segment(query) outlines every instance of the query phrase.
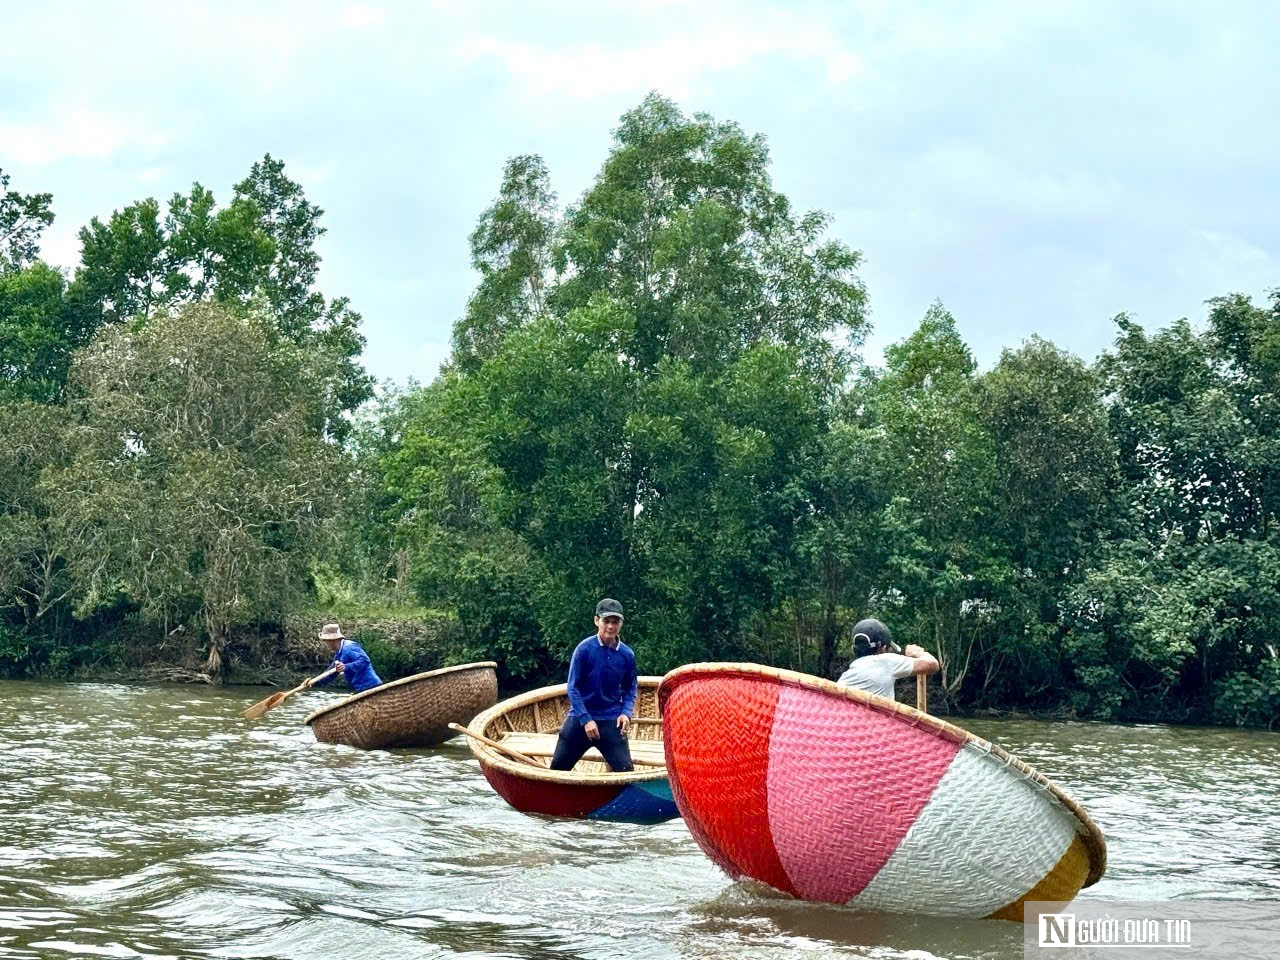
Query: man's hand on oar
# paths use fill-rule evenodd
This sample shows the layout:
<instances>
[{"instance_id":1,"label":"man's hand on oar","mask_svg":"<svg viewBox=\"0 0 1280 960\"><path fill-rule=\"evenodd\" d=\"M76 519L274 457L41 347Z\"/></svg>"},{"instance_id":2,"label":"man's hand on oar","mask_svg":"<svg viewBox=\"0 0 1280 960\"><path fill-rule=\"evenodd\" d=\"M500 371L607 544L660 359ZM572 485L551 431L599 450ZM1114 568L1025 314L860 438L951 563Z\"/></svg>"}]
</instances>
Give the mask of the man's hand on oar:
<instances>
[{"instance_id":1,"label":"man's hand on oar","mask_svg":"<svg viewBox=\"0 0 1280 960\"><path fill-rule=\"evenodd\" d=\"M318 676L304 681L296 687L288 691L276 692L242 712L242 718L256 720L272 709L280 705L292 695L312 686L337 672L336 667L332 667Z\"/></svg>"}]
</instances>

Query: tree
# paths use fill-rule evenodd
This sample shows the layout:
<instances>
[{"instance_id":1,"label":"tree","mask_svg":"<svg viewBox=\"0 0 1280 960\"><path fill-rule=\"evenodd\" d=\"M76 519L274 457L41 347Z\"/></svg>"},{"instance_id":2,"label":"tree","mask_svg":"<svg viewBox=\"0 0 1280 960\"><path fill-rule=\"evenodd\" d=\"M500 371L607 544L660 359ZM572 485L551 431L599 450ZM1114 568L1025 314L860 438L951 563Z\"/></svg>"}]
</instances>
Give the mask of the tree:
<instances>
[{"instance_id":1,"label":"tree","mask_svg":"<svg viewBox=\"0 0 1280 960\"><path fill-rule=\"evenodd\" d=\"M53 222L50 193L24 195L8 189L9 176L0 169L0 397L24 397L47 402L59 397L72 350L85 342L82 314L65 301L66 284L61 272L37 260L41 231Z\"/></svg>"},{"instance_id":2,"label":"tree","mask_svg":"<svg viewBox=\"0 0 1280 960\"><path fill-rule=\"evenodd\" d=\"M1209 334L1200 334L1185 319L1150 335L1122 315L1114 348L1099 361L1124 489L1123 510L1079 585L1066 592L1064 649L1075 679L1074 702L1095 716L1143 717L1162 716L1177 720L1217 717L1271 723L1276 690L1269 685L1277 652L1270 639L1280 627L1272 598L1280 588L1280 544L1275 543L1272 496L1276 449L1270 438L1268 342L1274 338L1272 322L1242 297L1214 301Z\"/></svg>"},{"instance_id":3,"label":"tree","mask_svg":"<svg viewBox=\"0 0 1280 960\"><path fill-rule=\"evenodd\" d=\"M250 617L281 616L305 589L308 566L337 504L337 452L311 429L318 400L308 378L306 354L273 338L268 319L240 316L216 305L196 304L141 324L105 328L73 365L74 421L68 435L69 463L46 472L40 489L52 505L60 542L78 586L80 611L92 610L123 590L151 614L197 615L203 622L210 642L206 670L216 680L222 678L229 627Z\"/></svg>"},{"instance_id":4,"label":"tree","mask_svg":"<svg viewBox=\"0 0 1280 960\"><path fill-rule=\"evenodd\" d=\"M951 316L939 303L929 309L915 333L886 350L886 368L868 397L869 414L882 433L883 462L891 474L884 482L891 493L881 524L887 552L881 605L893 609L907 636L935 651L942 666L941 681L949 694L956 695L980 658L991 620L993 594L1010 576L1008 559L990 527L995 478L993 438L980 417L976 365Z\"/></svg>"},{"instance_id":5,"label":"tree","mask_svg":"<svg viewBox=\"0 0 1280 960\"><path fill-rule=\"evenodd\" d=\"M766 144L731 124L684 116L669 102L653 95L622 118L612 151L593 187L557 222L542 161L522 156L507 166L500 196L473 234L473 252L483 279L455 336L455 378L442 389L457 398L451 418L422 425L475 457L474 475L500 478L501 526L530 556L524 570L542 571L530 602L538 628L553 650L565 652L578 635L589 597L610 592L629 602L651 663L672 664L685 655L742 650L746 635L771 608L786 571L795 508L791 482L819 433L848 362L841 344L858 343L866 324L857 253L824 236L827 220L820 214L796 215L769 182Z\"/></svg>"},{"instance_id":6,"label":"tree","mask_svg":"<svg viewBox=\"0 0 1280 960\"><path fill-rule=\"evenodd\" d=\"M319 224L324 211L308 201L300 184L288 178L284 171L285 164L268 154L251 168L250 174L235 186L233 204L242 203L255 211L254 225L270 243L272 254L260 283L281 331L292 340L301 341L316 322L324 317L326 305L324 296L315 290L321 260L314 245L327 231Z\"/></svg>"},{"instance_id":7,"label":"tree","mask_svg":"<svg viewBox=\"0 0 1280 960\"><path fill-rule=\"evenodd\" d=\"M67 295L67 283L61 271L39 261L24 267L0 273L0 397L27 398L45 403L61 402L73 351L87 344L97 326L94 311L86 309Z\"/></svg>"},{"instance_id":8,"label":"tree","mask_svg":"<svg viewBox=\"0 0 1280 960\"><path fill-rule=\"evenodd\" d=\"M1008 552L1013 578L994 599L1002 614L978 664L986 694L1000 700L1033 700L1037 695L1056 696L1059 679L1060 601L1081 579L1100 538L1115 528L1121 514L1117 451L1111 436L1097 376L1082 361L1035 336L1017 350L1005 350L997 366L980 379L980 416L992 439L994 500L989 517L992 533Z\"/></svg>"},{"instance_id":9,"label":"tree","mask_svg":"<svg viewBox=\"0 0 1280 960\"><path fill-rule=\"evenodd\" d=\"M814 672L826 677L835 676L842 616L847 611L867 611L876 596L886 593L887 538L883 523L893 490L893 472L886 453L881 426L872 420L867 407L868 393L875 390L875 376L865 376L844 396L831 425L797 479L797 516L795 532L795 562L787 593L791 599L797 636L809 630L807 614L817 620L817 663Z\"/></svg>"},{"instance_id":10,"label":"tree","mask_svg":"<svg viewBox=\"0 0 1280 960\"><path fill-rule=\"evenodd\" d=\"M1184 319L1150 337L1136 324L1120 315L1115 350L1099 360L1110 401L1107 410L1118 446L1121 473L1135 492L1139 522L1159 541L1177 532L1191 541L1251 530L1258 521L1258 486L1250 476L1254 431L1234 400L1232 388L1223 374L1210 339L1195 333Z\"/></svg>"},{"instance_id":11,"label":"tree","mask_svg":"<svg viewBox=\"0 0 1280 960\"><path fill-rule=\"evenodd\" d=\"M96 217L80 231L81 259L71 293L76 300L99 307L102 324L119 323L139 316L146 317L210 298L228 304L245 304L265 281L274 253L273 241L257 226L259 211L253 203L238 197L225 209L218 210L212 193L197 182L188 194L174 193L162 219L159 202L151 198L126 206L104 222Z\"/></svg>"},{"instance_id":12,"label":"tree","mask_svg":"<svg viewBox=\"0 0 1280 960\"><path fill-rule=\"evenodd\" d=\"M473 410L474 393L455 371L447 371L429 386L389 399L372 437L368 428L357 433L367 500L374 509L372 540L380 545L386 562L409 576L418 595L429 604L456 611L464 640L454 659L496 658L505 677L526 681L545 678L553 658L533 613L537 588L546 574L527 542L507 526L514 504L501 473L486 460L483 440L475 433L457 430Z\"/></svg>"},{"instance_id":13,"label":"tree","mask_svg":"<svg viewBox=\"0 0 1280 960\"><path fill-rule=\"evenodd\" d=\"M470 239L473 266L481 275L481 282L470 299L465 316L455 325L453 362L470 371L496 352L508 332L545 313L551 254L556 228L556 208L547 168L540 157L527 155L513 158L506 164L497 201L483 213Z\"/></svg>"},{"instance_id":14,"label":"tree","mask_svg":"<svg viewBox=\"0 0 1280 960\"><path fill-rule=\"evenodd\" d=\"M38 258L40 233L55 220L52 210L52 195L48 193L24 194L9 189L10 177L0 168L0 273L10 270L18 270Z\"/></svg>"},{"instance_id":15,"label":"tree","mask_svg":"<svg viewBox=\"0 0 1280 960\"><path fill-rule=\"evenodd\" d=\"M314 288L320 259L313 245L324 232L318 221L324 212L307 201L300 186L284 174L284 164L267 154L236 187L231 203L219 208L211 191L196 182L188 194L174 193L163 216L158 201L147 198L113 213L105 223L96 217L80 233L83 255L67 297L80 309L97 313L92 327L175 311L188 304L212 301L245 312L252 310L272 320L267 332L306 349L323 361L312 368L326 404L317 411L318 428L341 440L350 429L345 415L371 396L372 383L358 360L365 341L359 332L360 316L345 297L329 301Z\"/></svg>"},{"instance_id":16,"label":"tree","mask_svg":"<svg viewBox=\"0 0 1280 960\"><path fill-rule=\"evenodd\" d=\"M372 396L373 381L359 361L366 341L360 331L362 316L351 308L349 297L327 299L317 288L320 260L315 244L328 231L320 224L324 211L306 199L302 186L285 175L285 163L268 154L251 168L249 176L235 186L233 205L244 202L256 210L256 227L270 242L272 255L258 289L269 304L275 327L285 338L310 350L320 361L314 371L325 402L321 409L324 431L336 440L345 440L349 434L348 415Z\"/></svg>"},{"instance_id":17,"label":"tree","mask_svg":"<svg viewBox=\"0 0 1280 960\"><path fill-rule=\"evenodd\" d=\"M1249 513L1256 533L1265 536L1270 534L1274 517L1280 514L1280 288L1272 292L1270 310L1255 306L1249 298L1238 294L1210 300L1209 332L1215 351L1227 374L1226 385L1238 416L1248 423L1252 441L1248 465L1253 476L1250 484L1253 500Z\"/></svg>"},{"instance_id":18,"label":"tree","mask_svg":"<svg viewBox=\"0 0 1280 960\"><path fill-rule=\"evenodd\" d=\"M39 482L44 469L64 462L67 453L64 410L29 400L8 401L0 398L0 476L0 611L17 607L26 623L40 622L68 596L72 587L65 570L53 527L47 499L41 494Z\"/></svg>"}]
</instances>

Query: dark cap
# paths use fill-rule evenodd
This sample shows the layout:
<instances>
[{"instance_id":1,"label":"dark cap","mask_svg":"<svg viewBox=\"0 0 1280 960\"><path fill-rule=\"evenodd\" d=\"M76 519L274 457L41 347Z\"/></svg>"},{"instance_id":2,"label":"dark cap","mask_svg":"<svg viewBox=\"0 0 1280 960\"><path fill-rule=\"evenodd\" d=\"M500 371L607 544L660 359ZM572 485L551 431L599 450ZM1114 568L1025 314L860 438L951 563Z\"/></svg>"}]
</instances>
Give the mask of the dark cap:
<instances>
[{"instance_id":1,"label":"dark cap","mask_svg":"<svg viewBox=\"0 0 1280 960\"><path fill-rule=\"evenodd\" d=\"M901 648L893 641L889 628L877 619L869 618L859 621L853 628L853 635L855 654L859 656L874 652L877 647L888 647L892 652L901 653Z\"/></svg>"},{"instance_id":2,"label":"dark cap","mask_svg":"<svg viewBox=\"0 0 1280 960\"><path fill-rule=\"evenodd\" d=\"M599 601L596 607L595 617L599 618L603 618L611 616L617 616L620 620L624 618L622 606L618 601L610 598L606 598Z\"/></svg>"}]
</instances>

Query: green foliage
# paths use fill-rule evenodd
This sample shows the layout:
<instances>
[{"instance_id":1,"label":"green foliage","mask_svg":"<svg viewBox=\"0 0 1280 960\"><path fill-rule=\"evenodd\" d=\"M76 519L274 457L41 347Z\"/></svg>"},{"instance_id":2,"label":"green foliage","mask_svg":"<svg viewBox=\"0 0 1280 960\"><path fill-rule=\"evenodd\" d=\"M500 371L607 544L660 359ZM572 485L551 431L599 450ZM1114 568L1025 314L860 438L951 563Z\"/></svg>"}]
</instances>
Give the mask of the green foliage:
<instances>
[{"instance_id":1,"label":"green foliage","mask_svg":"<svg viewBox=\"0 0 1280 960\"><path fill-rule=\"evenodd\" d=\"M44 228L52 224L54 217L52 210L52 195L48 193L22 194L9 188L10 177L0 168L0 274L13 270L18 270L34 261L39 256L39 240Z\"/></svg>"},{"instance_id":2,"label":"green foliage","mask_svg":"<svg viewBox=\"0 0 1280 960\"><path fill-rule=\"evenodd\" d=\"M175 193L164 210L153 197L128 205L104 221L96 217L80 231L82 260L67 295L76 310L96 314L90 328L176 311L186 305L212 301L270 318L269 333L295 344L309 355L316 388L324 402L317 409L320 426L336 438L344 437L348 428L344 415L371 396L371 382L358 360L364 341L359 331L360 317L343 297L329 301L314 288L320 259L313 246L325 230L318 223L324 212L307 201L300 186L285 175L283 163L267 155L236 188L230 203L219 208L211 191L196 182L188 194Z\"/></svg>"},{"instance_id":3,"label":"green foliage","mask_svg":"<svg viewBox=\"0 0 1280 960\"><path fill-rule=\"evenodd\" d=\"M188 195L173 194L164 216L155 198L144 199L113 213L105 223L96 217L78 234L82 245L81 265L76 272L72 296L102 306L102 323L118 323L211 298L224 302L246 302L265 279L275 251L270 238L257 227L258 209L252 202L239 198L223 209L217 209L212 192L196 182Z\"/></svg>"},{"instance_id":4,"label":"green foliage","mask_svg":"<svg viewBox=\"0 0 1280 960\"><path fill-rule=\"evenodd\" d=\"M92 678L105 672L122 670L125 664L124 646L116 637L103 634L102 628L105 621L95 619L62 631L50 630L42 620L29 625L0 624L0 677L11 678L34 677L63 680L79 676Z\"/></svg>"},{"instance_id":5,"label":"green foliage","mask_svg":"<svg viewBox=\"0 0 1280 960\"><path fill-rule=\"evenodd\" d=\"M497 352L507 333L546 311L545 297L555 225L555 196L550 187L549 173L542 159L536 156L517 156L507 163L497 200L482 216L470 239L473 265L482 278L454 332L454 362L463 369L473 370Z\"/></svg>"},{"instance_id":6,"label":"green foliage","mask_svg":"<svg viewBox=\"0 0 1280 960\"><path fill-rule=\"evenodd\" d=\"M653 95L622 117L600 172L585 193L562 209L540 157L513 157L469 241L479 282L454 330L452 359L430 385L373 391L361 364L360 315L318 289L323 214L269 154L220 203L200 183L162 203L146 198L87 224L73 280L36 259L52 198L13 192L0 174L0 671L68 676L146 660L158 623L188 625L211 641L208 668L216 674L232 626L306 611L351 623L387 679L449 663L495 658L507 684L556 680L603 594L627 604L627 633L646 673L701 659L762 659L834 676L851 622L875 614L943 661L939 705L1064 709L1093 718L1275 724L1280 706L1280 290L1261 306L1238 294L1211 301L1204 331L1183 320L1153 331L1118 316L1115 346L1092 366L1035 337L980 372L954 318L937 303L876 369L854 361L868 327L859 253L829 236L825 214L798 212L771 184L765 139ZM110 639L133 617L146 624L136 644Z\"/></svg>"},{"instance_id":7,"label":"green foliage","mask_svg":"<svg viewBox=\"0 0 1280 960\"><path fill-rule=\"evenodd\" d=\"M77 312L65 300L65 280L61 273L39 261L26 267L0 272L0 397L24 398L45 402L59 400L73 350L85 342L84 331L76 325Z\"/></svg>"},{"instance_id":8,"label":"green foliage","mask_svg":"<svg viewBox=\"0 0 1280 960\"><path fill-rule=\"evenodd\" d=\"M1110 528L1110 540L1098 550L1082 582L1067 593L1066 660L1082 690L1072 695L1090 714L1181 719L1216 717L1237 722L1268 722L1265 678L1274 670L1280 559L1274 529L1272 424L1254 411L1267 403L1268 350L1275 320L1238 297L1215 302L1209 335L1195 333L1184 320L1151 336L1121 316L1115 350L1100 361L1127 510Z\"/></svg>"},{"instance_id":9,"label":"green foliage","mask_svg":"<svg viewBox=\"0 0 1280 960\"><path fill-rule=\"evenodd\" d=\"M151 614L199 615L210 636L209 671L220 675L222 649L231 624L255 617L279 617L304 594L309 560L337 505L335 450L313 433L314 410L321 401L309 387L306 357L271 338L262 325L211 305L196 305L137 327L111 327L77 358L72 378L77 390L66 466L45 472L40 489L52 505L60 544L76 581L82 611L93 610L123 589Z\"/></svg>"},{"instance_id":10,"label":"green foliage","mask_svg":"<svg viewBox=\"0 0 1280 960\"><path fill-rule=\"evenodd\" d=\"M825 217L795 214L770 184L764 141L706 117L685 118L670 102L652 97L622 119L611 153L593 187L559 219L545 168L537 157L518 157L507 166L499 196L472 236L473 257L483 279L455 333L454 369L399 408L399 448L373 462L397 544L412 551L415 582L427 602L452 602L468 643L499 652L513 677L541 677L589 630L593 598L615 593L634 610L628 628L646 670L663 670L697 652L732 656L780 599L796 505L790 488L821 433L829 403L845 373L847 358L836 343L859 340L865 328L856 253L824 237Z\"/></svg>"},{"instance_id":11,"label":"green foliage","mask_svg":"<svg viewBox=\"0 0 1280 960\"><path fill-rule=\"evenodd\" d=\"M23 662L30 656L30 638L25 629L13 627L0 623L0 669L8 665L15 665Z\"/></svg>"},{"instance_id":12,"label":"green foliage","mask_svg":"<svg viewBox=\"0 0 1280 960\"><path fill-rule=\"evenodd\" d=\"M8 609L20 611L25 625L42 624L49 615L56 616L59 605L73 588L65 569L48 501L39 488L42 472L65 462L67 454L65 410L27 400L13 402L0 400L0 481L0 615Z\"/></svg>"},{"instance_id":13,"label":"green foliage","mask_svg":"<svg viewBox=\"0 0 1280 960\"><path fill-rule=\"evenodd\" d=\"M1059 603L1084 574L1101 538L1120 520L1117 450L1110 432L1097 376L1076 358L1035 337L1016 351L1005 350L998 365L981 379L979 415L993 442L992 502L988 514L988 530L1008 562L1007 576L989 598L994 616L975 669L982 677L984 695L1003 700L1054 696L1061 668ZM1099 686L1086 682L1086 691Z\"/></svg>"},{"instance_id":14,"label":"green foliage","mask_svg":"<svg viewBox=\"0 0 1280 960\"><path fill-rule=\"evenodd\" d=\"M959 336L952 316L935 304L914 334L886 351L887 370L864 384L866 416L877 426L886 474L878 482L886 494L879 533L887 550L879 584L893 587L901 613L896 619L909 635L936 652L941 663L943 689L956 694L975 665L983 635L975 613L1010 575L1008 558L990 534L995 478L994 440L979 416L979 387L972 358Z\"/></svg>"},{"instance_id":15,"label":"green foliage","mask_svg":"<svg viewBox=\"0 0 1280 960\"><path fill-rule=\"evenodd\" d=\"M340 621L373 620L409 621L419 619L429 619L440 616L440 612L415 602L412 595L402 591L372 589L360 579L362 571L341 572L325 559L312 564L310 578L315 597L308 600L308 608L304 613L309 619L323 622L333 619Z\"/></svg>"},{"instance_id":16,"label":"green foliage","mask_svg":"<svg viewBox=\"0 0 1280 960\"><path fill-rule=\"evenodd\" d=\"M1280 718L1280 661L1273 654L1255 674L1245 670L1236 671L1219 681L1214 708L1214 719L1220 723L1248 726L1264 726L1271 730Z\"/></svg>"},{"instance_id":17,"label":"green foliage","mask_svg":"<svg viewBox=\"0 0 1280 960\"><path fill-rule=\"evenodd\" d=\"M85 326L85 314L67 301L65 280L60 272L37 260L41 231L54 220L51 194L24 195L8 189L9 177L0 169L0 400L23 397L48 403L59 398L72 350L86 342L89 332Z\"/></svg>"},{"instance_id":18,"label":"green foliage","mask_svg":"<svg viewBox=\"0 0 1280 960\"><path fill-rule=\"evenodd\" d=\"M365 649L381 679L387 682L445 666L445 647L442 629L414 631L407 635L401 630L392 636L375 627L364 627L355 632L352 638Z\"/></svg>"}]
</instances>

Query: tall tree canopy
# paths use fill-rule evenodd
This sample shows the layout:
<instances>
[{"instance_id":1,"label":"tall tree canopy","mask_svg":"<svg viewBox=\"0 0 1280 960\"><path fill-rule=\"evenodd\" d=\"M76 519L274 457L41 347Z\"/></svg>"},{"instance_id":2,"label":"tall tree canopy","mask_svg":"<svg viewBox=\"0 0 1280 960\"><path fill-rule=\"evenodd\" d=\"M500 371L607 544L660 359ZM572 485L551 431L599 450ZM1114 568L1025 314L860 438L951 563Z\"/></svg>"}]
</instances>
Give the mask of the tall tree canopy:
<instances>
[{"instance_id":1,"label":"tall tree canopy","mask_svg":"<svg viewBox=\"0 0 1280 960\"><path fill-rule=\"evenodd\" d=\"M38 258L40 236L44 229L53 223L52 195L48 193L24 194L10 188L10 176L0 169L0 272L22 268Z\"/></svg>"},{"instance_id":2,"label":"tall tree canopy","mask_svg":"<svg viewBox=\"0 0 1280 960\"><path fill-rule=\"evenodd\" d=\"M455 375L438 386L448 416L409 420L400 459L425 457L423 434L446 431L454 448L470 450L472 476L489 476L502 492L488 495L502 522L490 535L549 574L527 597L526 627L538 630L555 651L578 639L589 597L612 592L629 600L655 665L673 662L690 648L728 652L774 601L795 507L787 488L808 446L818 442L827 405L848 369L844 346L858 343L866 327L857 253L824 236L825 216L797 213L771 185L764 140L706 116L687 117L666 100L653 96L621 119L612 150L592 188L559 217L544 165L535 157L517 157L507 166L497 199L471 238L481 283L455 333ZM399 509L415 516L420 502L408 496Z\"/></svg>"},{"instance_id":3,"label":"tall tree canopy","mask_svg":"<svg viewBox=\"0 0 1280 960\"><path fill-rule=\"evenodd\" d=\"M308 357L295 347L273 343L267 320L237 315L219 306L201 304L158 315L142 326L112 326L78 356L72 373L76 392L68 436L69 462L44 473L42 492L52 505L64 555L77 582L82 611L112 601L121 590L149 611L202 617L209 637L208 672L220 678L228 631L233 624L259 616L281 616L302 593L315 547L338 503L336 449L315 435L312 425L319 400L309 376Z\"/></svg>"},{"instance_id":4,"label":"tall tree canopy","mask_svg":"<svg viewBox=\"0 0 1280 960\"><path fill-rule=\"evenodd\" d=\"M84 315L70 307L65 298L66 282L59 271L37 260L42 231L54 221L51 194L22 194L9 188L10 176L0 169L0 398L26 398L48 402L59 397L72 350L88 341Z\"/></svg>"},{"instance_id":5,"label":"tall tree canopy","mask_svg":"<svg viewBox=\"0 0 1280 960\"><path fill-rule=\"evenodd\" d=\"M319 222L324 212L307 200L300 185L286 176L283 163L267 154L234 189L231 201L220 208L212 192L197 182L187 194L175 193L163 210L154 198L143 199L111 214L105 221L95 218L79 232L83 254L67 297L80 309L96 312L94 327L176 310L187 304L212 301L244 311L253 307L272 321L268 331L326 359L328 368L316 384L327 400L318 415L325 430L340 439L349 431L345 415L371 396L371 381L358 360L365 341L359 331L360 318L345 298L328 299L315 289L320 259L314 244L325 231Z\"/></svg>"}]
</instances>

